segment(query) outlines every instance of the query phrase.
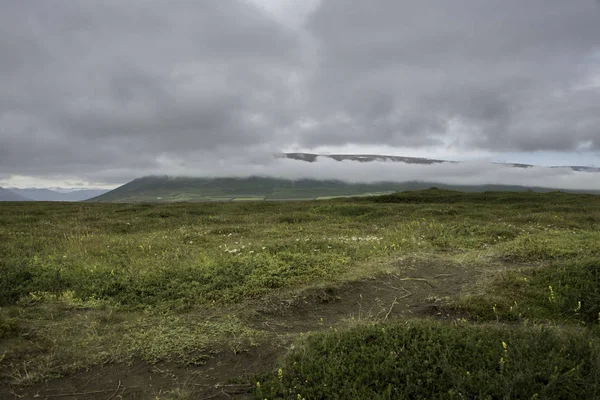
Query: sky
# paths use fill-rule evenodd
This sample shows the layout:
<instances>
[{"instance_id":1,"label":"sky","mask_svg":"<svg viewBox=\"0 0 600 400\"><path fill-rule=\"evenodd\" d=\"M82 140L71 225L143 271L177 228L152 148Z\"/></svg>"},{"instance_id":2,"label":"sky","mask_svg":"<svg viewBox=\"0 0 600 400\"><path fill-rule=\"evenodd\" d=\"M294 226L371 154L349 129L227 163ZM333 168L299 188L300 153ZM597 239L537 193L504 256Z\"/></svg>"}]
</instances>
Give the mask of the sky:
<instances>
[{"instance_id":1,"label":"sky","mask_svg":"<svg viewBox=\"0 0 600 400\"><path fill-rule=\"evenodd\" d=\"M0 186L31 187L113 187L148 174L177 174L198 176L254 173L303 177L316 176L370 180L386 176L480 183L547 183L556 186L600 186L595 176L561 169L509 170L489 162L516 162L540 165L584 165L600 167L600 0L362 0L91 0L85 1L3 0L0 23ZM468 161L464 166L424 167L378 163L366 167L351 164L311 164L273 159L272 154L284 151L402 155Z\"/></svg>"}]
</instances>

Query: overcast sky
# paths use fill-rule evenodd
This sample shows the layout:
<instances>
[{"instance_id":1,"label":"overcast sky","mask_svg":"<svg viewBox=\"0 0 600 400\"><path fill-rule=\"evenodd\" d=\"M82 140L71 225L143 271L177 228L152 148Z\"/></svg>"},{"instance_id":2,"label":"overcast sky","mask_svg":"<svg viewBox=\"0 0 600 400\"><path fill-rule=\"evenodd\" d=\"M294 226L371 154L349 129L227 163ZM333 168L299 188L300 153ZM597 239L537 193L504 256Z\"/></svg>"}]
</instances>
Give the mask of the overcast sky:
<instances>
[{"instance_id":1,"label":"overcast sky","mask_svg":"<svg viewBox=\"0 0 600 400\"><path fill-rule=\"evenodd\" d=\"M341 153L377 153L463 160L510 161L548 165L600 165L600 0L185 0L89 0L83 1L3 0L0 15L0 186L113 186L150 173L196 175L274 171L285 167L290 175L318 174L313 165L275 162L268 155L282 150ZM517 183L538 177L525 171L487 175L480 161L455 174L478 180ZM420 178L439 171L396 165L394 175ZM361 175L355 167L346 163L333 168L340 177ZM380 176L392 170L384 164L371 166L364 179ZM561 183L562 170L546 170L546 180ZM580 185L594 181L587 174Z\"/></svg>"}]
</instances>

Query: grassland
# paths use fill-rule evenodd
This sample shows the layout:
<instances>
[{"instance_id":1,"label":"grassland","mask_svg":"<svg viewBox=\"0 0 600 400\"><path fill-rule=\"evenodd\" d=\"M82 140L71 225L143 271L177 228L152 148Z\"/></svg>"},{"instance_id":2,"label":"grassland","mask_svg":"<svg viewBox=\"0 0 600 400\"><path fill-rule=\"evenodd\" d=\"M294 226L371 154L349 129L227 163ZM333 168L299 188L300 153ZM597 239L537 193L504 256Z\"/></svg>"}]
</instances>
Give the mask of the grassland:
<instances>
[{"instance_id":1,"label":"grassland","mask_svg":"<svg viewBox=\"0 0 600 400\"><path fill-rule=\"evenodd\" d=\"M0 383L0 398L77 394L82 398L107 398L114 393L126 398L340 398L479 398L576 399L600 397L600 196L557 193L459 193L434 189L373 197L297 202L246 202L186 204L5 203L0 206Z\"/></svg>"}]
</instances>

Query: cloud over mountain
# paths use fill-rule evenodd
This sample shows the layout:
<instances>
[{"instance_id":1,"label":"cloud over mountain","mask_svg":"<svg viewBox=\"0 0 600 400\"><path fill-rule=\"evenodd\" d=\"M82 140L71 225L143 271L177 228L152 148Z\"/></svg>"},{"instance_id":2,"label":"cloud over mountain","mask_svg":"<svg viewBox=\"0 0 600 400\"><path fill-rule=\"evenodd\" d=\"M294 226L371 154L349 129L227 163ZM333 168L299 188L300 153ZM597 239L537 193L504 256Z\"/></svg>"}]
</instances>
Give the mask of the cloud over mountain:
<instances>
[{"instance_id":1,"label":"cloud over mountain","mask_svg":"<svg viewBox=\"0 0 600 400\"><path fill-rule=\"evenodd\" d=\"M600 3L594 0L458 1L375 0L371 1L331 0L316 2L314 9L296 15L291 5L272 8L266 0L211 0L192 2L170 2L159 0L57 2L8 0L0 17L0 180L16 175L49 178L73 178L97 182L120 182L156 171L183 170L201 160L208 165L244 170L264 164L265 155L292 147L309 149L321 146L381 145L412 149L435 148L495 153L548 151L600 153ZM266 9L279 9L276 19Z\"/></svg>"}]
</instances>

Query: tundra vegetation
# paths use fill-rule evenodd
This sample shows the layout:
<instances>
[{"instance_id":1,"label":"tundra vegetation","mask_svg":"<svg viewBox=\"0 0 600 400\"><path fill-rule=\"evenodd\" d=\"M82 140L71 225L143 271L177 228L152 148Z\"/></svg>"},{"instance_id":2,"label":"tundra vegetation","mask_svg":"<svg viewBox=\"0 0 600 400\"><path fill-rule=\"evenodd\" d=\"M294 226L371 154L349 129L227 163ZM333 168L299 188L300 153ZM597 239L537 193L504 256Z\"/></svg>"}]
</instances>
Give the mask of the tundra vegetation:
<instances>
[{"instance_id":1,"label":"tundra vegetation","mask_svg":"<svg viewBox=\"0 0 600 400\"><path fill-rule=\"evenodd\" d=\"M108 398L112 395L158 399L197 398L319 399L324 398L389 399L565 399L600 398L600 196L555 193L462 193L433 189L371 197L295 202L188 203L157 204L61 203L3 203L0 213L0 398L14 396Z\"/></svg>"}]
</instances>

